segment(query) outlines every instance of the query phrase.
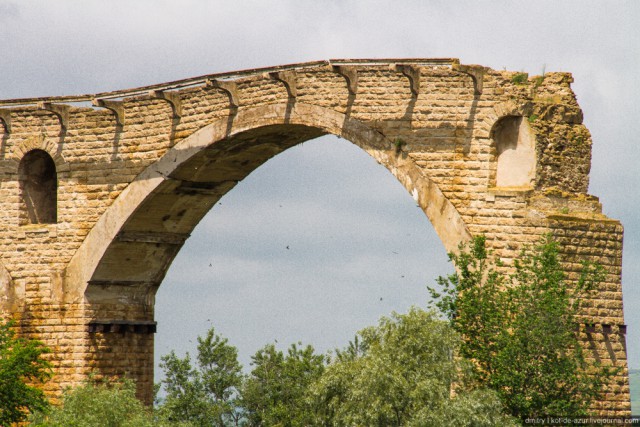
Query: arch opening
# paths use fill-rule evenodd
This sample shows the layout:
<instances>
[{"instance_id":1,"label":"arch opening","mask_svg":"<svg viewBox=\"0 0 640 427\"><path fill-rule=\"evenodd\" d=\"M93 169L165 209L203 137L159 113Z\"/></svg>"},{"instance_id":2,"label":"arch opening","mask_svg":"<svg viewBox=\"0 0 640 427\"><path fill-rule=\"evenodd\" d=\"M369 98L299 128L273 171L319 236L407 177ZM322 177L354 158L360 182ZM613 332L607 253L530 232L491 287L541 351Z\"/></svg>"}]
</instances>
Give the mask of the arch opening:
<instances>
[{"instance_id":1,"label":"arch opening","mask_svg":"<svg viewBox=\"0 0 640 427\"><path fill-rule=\"evenodd\" d=\"M494 183L494 187L522 187L529 188L533 186L535 178L536 159L535 146L535 139L527 121L521 116L506 116L496 122L491 133L496 152L496 167Z\"/></svg>"},{"instance_id":2,"label":"arch opening","mask_svg":"<svg viewBox=\"0 0 640 427\"><path fill-rule=\"evenodd\" d=\"M38 149L34 149L25 154L19 165L19 179L23 209L22 210L25 214L24 223L29 224L52 224L57 222L57 185L58 187L56 165L52 158L46 151Z\"/></svg>"},{"instance_id":3,"label":"arch opening","mask_svg":"<svg viewBox=\"0 0 640 427\"><path fill-rule=\"evenodd\" d=\"M203 334L212 325L239 347L242 364L248 369L249 356L263 345L276 340L283 349L299 339L322 351L345 345L357 330L375 323L381 315L387 315L393 310L403 312L412 304L425 306L427 298L425 285L434 283L434 278L450 271L445 249L425 215L409 193L386 170L350 143L331 136L323 136L287 150L264 164L223 197L198 225L174 262L162 284L156 300L156 318L166 326L159 328L156 338L156 358L175 349L177 353L194 352L187 340Z\"/></svg>"}]
</instances>

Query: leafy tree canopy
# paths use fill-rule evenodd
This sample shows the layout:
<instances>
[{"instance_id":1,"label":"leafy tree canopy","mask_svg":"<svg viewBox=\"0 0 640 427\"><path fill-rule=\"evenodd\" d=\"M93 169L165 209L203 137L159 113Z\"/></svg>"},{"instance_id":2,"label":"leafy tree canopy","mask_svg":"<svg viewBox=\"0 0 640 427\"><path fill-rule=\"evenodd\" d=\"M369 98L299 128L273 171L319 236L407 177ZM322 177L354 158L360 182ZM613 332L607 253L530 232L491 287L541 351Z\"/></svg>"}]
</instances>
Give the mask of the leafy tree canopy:
<instances>
[{"instance_id":1,"label":"leafy tree canopy","mask_svg":"<svg viewBox=\"0 0 640 427\"><path fill-rule=\"evenodd\" d=\"M446 322L438 319L435 313L413 308L406 314L394 314L390 317L383 317L377 327L370 327L362 330L346 350L340 352L321 377L311 386L309 396L318 414L315 425L334 426L504 426L514 425L512 420L502 415L502 406L495 393L486 389L470 390L470 365L455 356L460 342L458 336Z\"/></svg>"},{"instance_id":2,"label":"leafy tree canopy","mask_svg":"<svg viewBox=\"0 0 640 427\"><path fill-rule=\"evenodd\" d=\"M32 416L30 426L37 427L126 427L177 426L177 424L169 424L154 419L150 411L136 398L134 382L126 379L109 381L109 380L96 381L92 379L80 386L65 391L63 398L63 404L48 411L37 412Z\"/></svg>"},{"instance_id":3,"label":"leafy tree canopy","mask_svg":"<svg viewBox=\"0 0 640 427\"><path fill-rule=\"evenodd\" d=\"M198 347L197 366L193 367L188 353L184 358L177 357L174 352L162 357L161 367L165 373L165 378L162 382L166 392L166 396L158 410L161 417L170 421L188 423L194 426L215 426L238 425L241 416L238 412L237 396L243 377L241 372L242 368L237 359L237 349L228 344L228 340L216 334L212 327L204 338L198 337Z\"/></svg>"},{"instance_id":4,"label":"leafy tree canopy","mask_svg":"<svg viewBox=\"0 0 640 427\"><path fill-rule=\"evenodd\" d=\"M578 281L568 282L559 259L558 244L547 237L535 247L522 252L509 270L487 254L484 238L480 237L450 256L457 272L439 280L441 291L430 289L435 305L449 321L438 319L435 313L413 308L407 313L382 318L377 326L362 329L349 346L332 357L315 354L311 346L292 345L285 353L269 344L253 355L251 374L242 376L236 350L211 330L205 339L199 339L197 366L193 367L188 355L182 360L172 353L163 359L167 397L159 412L174 421L188 422L192 425L299 426L432 426L512 426L515 419L530 416L584 416L617 370L603 367L585 356L576 327L582 303L596 287L603 273L600 268L585 264Z\"/></svg>"},{"instance_id":5,"label":"leafy tree canopy","mask_svg":"<svg viewBox=\"0 0 640 427\"><path fill-rule=\"evenodd\" d=\"M578 281L569 284L559 259L559 246L551 237L547 236L534 247L525 249L515 261L513 274L505 274L500 262L490 260L483 237L476 237L469 246L461 246L459 254L449 254L457 272L447 277L440 277L438 281L443 290L429 289L436 305L449 320L454 328L463 338L459 355L473 361L475 375L479 383L496 391L511 415L520 418L531 416L585 416L590 406L603 392L604 386L617 371L613 368L605 367L585 357L577 329L577 319L581 305L595 288L602 276L602 268L585 263Z\"/></svg>"},{"instance_id":6,"label":"leafy tree canopy","mask_svg":"<svg viewBox=\"0 0 640 427\"><path fill-rule=\"evenodd\" d=\"M242 389L242 405L247 415L249 426L304 426L315 425L315 413L305 398L309 385L323 375L326 356L315 354L312 346L301 347L299 343L291 345L286 354L276 349L273 344L269 344L257 352L252 358L253 370L246 380Z\"/></svg>"},{"instance_id":7,"label":"leafy tree canopy","mask_svg":"<svg viewBox=\"0 0 640 427\"><path fill-rule=\"evenodd\" d=\"M51 351L39 341L17 337L14 328L14 321L0 322L0 425L5 426L25 420L30 412L47 409L48 402L43 393L36 385L46 382L51 376L51 364L41 357Z\"/></svg>"}]
</instances>

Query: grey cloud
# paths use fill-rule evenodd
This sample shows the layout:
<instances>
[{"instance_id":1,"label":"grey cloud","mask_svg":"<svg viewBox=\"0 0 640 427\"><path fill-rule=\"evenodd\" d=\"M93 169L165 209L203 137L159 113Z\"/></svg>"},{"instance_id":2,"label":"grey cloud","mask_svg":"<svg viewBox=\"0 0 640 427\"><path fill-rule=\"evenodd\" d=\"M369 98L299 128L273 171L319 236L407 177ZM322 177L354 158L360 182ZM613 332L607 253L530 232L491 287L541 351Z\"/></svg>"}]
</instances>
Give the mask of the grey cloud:
<instances>
[{"instance_id":1,"label":"grey cloud","mask_svg":"<svg viewBox=\"0 0 640 427\"><path fill-rule=\"evenodd\" d=\"M2 1L0 4L0 22L9 20L10 19L18 17L20 14L20 10L18 4L14 2Z\"/></svg>"}]
</instances>

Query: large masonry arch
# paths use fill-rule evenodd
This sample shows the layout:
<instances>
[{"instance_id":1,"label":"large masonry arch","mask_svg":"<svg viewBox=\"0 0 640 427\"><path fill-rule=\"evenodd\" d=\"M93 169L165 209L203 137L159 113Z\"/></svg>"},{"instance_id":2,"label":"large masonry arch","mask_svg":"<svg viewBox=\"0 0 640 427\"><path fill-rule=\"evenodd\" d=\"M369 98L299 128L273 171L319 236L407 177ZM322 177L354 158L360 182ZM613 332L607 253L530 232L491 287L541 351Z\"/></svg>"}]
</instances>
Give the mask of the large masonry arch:
<instances>
[{"instance_id":1,"label":"large masonry arch","mask_svg":"<svg viewBox=\"0 0 640 427\"><path fill-rule=\"evenodd\" d=\"M326 133L331 133L352 141L389 169L416 199L431 221L447 250L452 251L471 236L460 215L435 184L421 172L413 160L389 154L388 147L393 145L383 135L359 121L325 108L301 104L290 107L285 104L276 104L245 110L234 116L231 129L225 119L218 120L186 138L166 152L160 160L147 168L114 202L96 224L72 259L66 271L64 295L67 301L80 301L84 295L105 294L106 288L116 288L114 298L124 292L116 286L124 286L128 291L140 288L148 301L161 281L177 251L206 212L239 181L270 158L289 147ZM86 289L69 286L73 283L88 284Z\"/></svg>"},{"instance_id":2,"label":"large masonry arch","mask_svg":"<svg viewBox=\"0 0 640 427\"><path fill-rule=\"evenodd\" d=\"M52 348L56 376L47 388L56 397L64 386L78 383L90 373L134 376L142 397L150 401L153 379L154 295L173 259L200 220L225 192L270 158L300 142L331 133L356 144L392 172L425 212L449 252L475 234L485 234L492 250L508 265L522 247L551 232L563 245L563 261L570 278L575 279L582 260L595 260L607 268L606 280L581 317L583 338L594 356L625 368L597 408L602 414L622 415L630 412L621 285L622 226L603 215L597 199L587 193L592 143L570 85L571 75L553 72L527 83L513 78L515 73L462 64L452 59L418 60L334 60L212 75L123 91L84 96L0 101L2 190L0 297L4 315L18 318L23 333L41 339ZM47 150L57 165L56 217L39 224L21 222L20 163L32 149ZM73 106L91 100L95 108Z\"/></svg>"}]
</instances>

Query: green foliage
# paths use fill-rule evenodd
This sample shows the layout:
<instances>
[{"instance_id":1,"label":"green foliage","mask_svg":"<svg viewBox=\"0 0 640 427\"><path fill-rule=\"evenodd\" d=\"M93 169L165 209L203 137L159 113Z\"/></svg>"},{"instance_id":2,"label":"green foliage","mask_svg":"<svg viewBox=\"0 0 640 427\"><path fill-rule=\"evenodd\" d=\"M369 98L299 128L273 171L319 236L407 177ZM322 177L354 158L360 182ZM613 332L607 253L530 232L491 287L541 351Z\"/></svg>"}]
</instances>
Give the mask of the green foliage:
<instances>
[{"instance_id":1,"label":"green foliage","mask_svg":"<svg viewBox=\"0 0 640 427\"><path fill-rule=\"evenodd\" d=\"M463 338L459 355L474 361L475 373L479 383L496 391L511 414L516 417L556 415L569 416L581 416L586 414L590 405L603 393L603 387L617 371L586 359L576 331L576 316L585 297L594 290L602 275L602 268L585 264L578 282L569 286L558 258L558 244L547 235L535 248L522 252L514 264L515 272L508 276L496 270L500 263L490 264L483 237L476 237L468 247L460 247L460 254L449 254L458 272L438 280L444 291L429 289L437 306Z\"/></svg>"},{"instance_id":2,"label":"green foliage","mask_svg":"<svg viewBox=\"0 0 640 427\"><path fill-rule=\"evenodd\" d=\"M252 356L252 372L243 378L239 373L235 349L211 330L205 339L199 339L198 354L198 368L193 368L189 356L181 360L172 353L162 358L166 376L163 384L168 396L156 412L160 419L172 422L180 421L189 426L277 426L286 427L367 425L402 426L409 425L432 426L513 426L512 420L502 415L502 406L495 392L484 389L472 390L471 369L467 362L453 357L461 341L446 321L436 319L435 314L413 309L409 314L383 318L378 326L364 329L346 349L338 352L332 362L328 356L315 354L313 347L294 344L285 352L276 349L273 344L266 345Z\"/></svg>"},{"instance_id":3,"label":"green foliage","mask_svg":"<svg viewBox=\"0 0 640 427\"><path fill-rule=\"evenodd\" d=\"M154 420L151 412L135 397L135 384L130 380L100 381L91 380L81 386L66 391L63 398L63 406L55 407L49 412L39 412L34 414L31 419L31 426L36 427L145 427L169 425Z\"/></svg>"},{"instance_id":4,"label":"green foliage","mask_svg":"<svg viewBox=\"0 0 640 427\"><path fill-rule=\"evenodd\" d=\"M241 366L237 359L237 349L229 345L227 339L216 334L212 327L204 338L198 337L197 369L192 366L189 353L182 359L176 356L174 352L162 357L161 367L165 373L165 378L162 382L166 392L166 397L158 409L159 417L172 422L180 422L195 426L216 426L237 425L241 416L237 411L237 400L238 390L242 382Z\"/></svg>"},{"instance_id":5,"label":"green foliage","mask_svg":"<svg viewBox=\"0 0 640 427\"><path fill-rule=\"evenodd\" d=\"M294 343L288 350L286 356L282 352L277 350L273 344L269 344L257 352L252 358L253 369L242 389L242 405L251 426L303 426L314 425L315 419L314 410L306 399L307 388L322 375L325 365L325 356L316 354L312 346L300 347Z\"/></svg>"},{"instance_id":6,"label":"green foliage","mask_svg":"<svg viewBox=\"0 0 640 427\"><path fill-rule=\"evenodd\" d=\"M528 80L528 76L527 73L526 73L520 72L522 73L517 73L512 76L511 80L513 84L519 85L523 85L527 84Z\"/></svg>"},{"instance_id":7,"label":"green foliage","mask_svg":"<svg viewBox=\"0 0 640 427\"><path fill-rule=\"evenodd\" d=\"M407 143L401 138L396 138L394 141L394 145L396 153L399 153L405 145Z\"/></svg>"},{"instance_id":8,"label":"green foliage","mask_svg":"<svg viewBox=\"0 0 640 427\"><path fill-rule=\"evenodd\" d=\"M544 64L542 68L542 70L541 75L537 76L533 79L534 85L534 89L536 89L541 86L544 81L546 73L546 64Z\"/></svg>"},{"instance_id":9,"label":"green foliage","mask_svg":"<svg viewBox=\"0 0 640 427\"><path fill-rule=\"evenodd\" d=\"M204 339L198 337L197 367L193 367L189 353L183 358L177 357L174 352L162 357L161 366L166 374L162 384L167 395L159 404L156 412L161 419L171 422L181 422L191 426L225 426L234 425L297 426L310 425L313 417L305 398L305 392L309 384L320 376L324 368L325 356L315 354L311 346L301 347L292 344L286 355L275 349L275 345L268 345L258 351L252 358L253 369L250 375L243 377L237 358L237 349L229 345L227 340L218 336L212 327Z\"/></svg>"},{"instance_id":10,"label":"green foliage","mask_svg":"<svg viewBox=\"0 0 640 427\"><path fill-rule=\"evenodd\" d=\"M541 76L536 76L533 81L534 83L534 88L536 88L536 89L541 86L544 81L545 77L544 75L539 75Z\"/></svg>"},{"instance_id":11,"label":"green foliage","mask_svg":"<svg viewBox=\"0 0 640 427\"><path fill-rule=\"evenodd\" d=\"M535 114L531 114L527 119L529 123L534 123L538 118L539 117Z\"/></svg>"},{"instance_id":12,"label":"green foliage","mask_svg":"<svg viewBox=\"0 0 640 427\"><path fill-rule=\"evenodd\" d=\"M502 407L495 393L485 389L470 390L470 365L454 356L459 345L459 338L447 322L437 319L434 313L414 308L404 315L394 313L390 318L382 318L378 326L366 328L358 333L356 340L329 365L324 374L310 387L309 398L317 415L315 425L332 426L503 426L515 425L513 421L502 415ZM455 398L451 393L455 388Z\"/></svg>"},{"instance_id":13,"label":"green foliage","mask_svg":"<svg viewBox=\"0 0 640 427\"><path fill-rule=\"evenodd\" d=\"M47 409L48 403L43 392L33 385L26 385L46 382L51 376L51 365L41 357L51 351L40 342L17 337L13 328L15 324L11 321L7 322L0 322L0 425L7 426L25 420L29 412Z\"/></svg>"},{"instance_id":14,"label":"green foliage","mask_svg":"<svg viewBox=\"0 0 640 427\"><path fill-rule=\"evenodd\" d=\"M408 313L382 318L377 326L363 329L345 349L337 351L334 358L315 354L311 346L292 345L287 352L278 351L273 344L263 347L252 358L252 372L246 376L241 375L236 350L211 330L205 339L199 338L197 368L193 367L189 355L182 359L172 353L162 358L166 378L163 383L168 396L157 411L161 419L197 426L213 425L276 426L503 426L516 425L516 419L526 416L563 415L584 415L614 371L587 362L575 332L575 317L583 297L594 289L601 276L600 269L586 265L578 283L569 287L558 259L558 245L548 237L531 252L524 253L516 260L512 275L505 275L499 262L491 263L482 238L476 238L470 246L450 255L458 273L439 279L443 292L430 289L436 305L449 321L438 319L435 313L412 308Z\"/></svg>"}]
</instances>

